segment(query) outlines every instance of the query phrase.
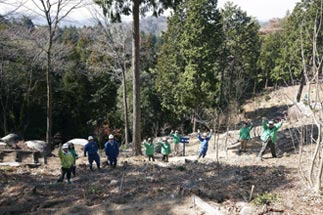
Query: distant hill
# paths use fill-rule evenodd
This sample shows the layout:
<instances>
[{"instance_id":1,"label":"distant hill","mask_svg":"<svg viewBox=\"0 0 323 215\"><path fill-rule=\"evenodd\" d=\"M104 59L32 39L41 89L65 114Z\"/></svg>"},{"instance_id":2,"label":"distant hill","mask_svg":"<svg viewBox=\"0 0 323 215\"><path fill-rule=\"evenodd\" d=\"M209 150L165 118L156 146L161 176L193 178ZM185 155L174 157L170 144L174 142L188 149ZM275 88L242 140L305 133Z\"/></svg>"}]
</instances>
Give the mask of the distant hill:
<instances>
[{"instance_id":1,"label":"distant hill","mask_svg":"<svg viewBox=\"0 0 323 215\"><path fill-rule=\"evenodd\" d=\"M142 20L141 21L140 25L141 31L148 32L156 35L160 35L162 31L166 31L167 29L167 17L163 16L159 16L161 17L147 17Z\"/></svg>"},{"instance_id":2,"label":"distant hill","mask_svg":"<svg viewBox=\"0 0 323 215\"><path fill-rule=\"evenodd\" d=\"M259 31L262 34L266 34L275 32L280 31L282 31L283 27L282 29L282 19L278 18L274 18L272 19L268 20L270 21L260 23L261 27Z\"/></svg>"},{"instance_id":3,"label":"distant hill","mask_svg":"<svg viewBox=\"0 0 323 215\"><path fill-rule=\"evenodd\" d=\"M151 17L146 17L140 20L140 30L149 33L157 35L160 35L162 31L166 31L167 27L167 17L163 16L158 17L154 17L150 16ZM67 18L63 20L62 21L60 27L74 26L78 28L80 28L86 26L93 26L97 24L97 20L93 18L81 19L79 20ZM34 23L37 25L43 25L47 24L43 17L39 17L33 16L34 17L29 17L32 21ZM11 17L17 19L22 19L20 18L25 16L23 14L18 13ZM129 26L130 29L131 27L131 21L125 21L121 24Z\"/></svg>"},{"instance_id":4,"label":"distant hill","mask_svg":"<svg viewBox=\"0 0 323 215\"><path fill-rule=\"evenodd\" d=\"M142 31L146 33L149 33L160 36L162 32L167 30L167 17L163 16L159 16L161 17L145 17L145 18L140 20L140 31ZM124 22L123 25L126 25L130 30L132 22L130 21L128 22Z\"/></svg>"}]
</instances>

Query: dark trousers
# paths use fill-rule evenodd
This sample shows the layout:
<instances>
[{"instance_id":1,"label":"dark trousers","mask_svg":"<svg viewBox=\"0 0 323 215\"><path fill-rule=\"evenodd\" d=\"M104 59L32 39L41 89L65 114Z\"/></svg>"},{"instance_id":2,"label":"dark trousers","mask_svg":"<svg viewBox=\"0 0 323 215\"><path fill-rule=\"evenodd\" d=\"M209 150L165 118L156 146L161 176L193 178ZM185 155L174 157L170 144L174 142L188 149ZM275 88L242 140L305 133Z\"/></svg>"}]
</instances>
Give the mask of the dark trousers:
<instances>
[{"instance_id":1,"label":"dark trousers","mask_svg":"<svg viewBox=\"0 0 323 215\"><path fill-rule=\"evenodd\" d=\"M76 165L75 164L71 167L71 171L74 177L76 176Z\"/></svg>"},{"instance_id":2,"label":"dark trousers","mask_svg":"<svg viewBox=\"0 0 323 215\"><path fill-rule=\"evenodd\" d=\"M64 180L65 175L67 175L67 179L69 183L70 182L71 176L71 168L63 168L62 166L61 171L61 177L56 181L61 182Z\"/></svg>"},{"instance_id":3,"label":"dark trousers","mask_svg":"<svg viewBox=\"0 0 323 215\"><path fill-rule=\"evenodd\" d=\"M155 155L147 155L150 162L152 158L152 161L155 161L154 156Z\"/></svg>"},{"instance_id":4,"label":"dark trousers","mask_svg":"<svg viewBox=\"0 0 323 215\"><path fill-rule=\"evenodd\" d=\"M198 158L202 158L200 157L204 158L206 155L206 150L204 150L200 152Z\"/></svg>"},{"instance_id":5,"label":"dark trousers","mask_svg":"<svg viewBox=\"0 0 323 215\"><path fill-rule=\"evenodd\" d=\"M90 166L90 170L94 169L92 167L93 161L95 161L97 165L98 169L100 169L100 158L98 154L96 155L89 155L88 158Z\"/></svg>"},{"instance_id":6,"label":"dark trousers","mask_svg":"<svg viewBox=\"0 0 323 215\"><path fill-rule=\"evenodd\" d=\"M168 162L168 155L163 155L162 160L166 162Z\"/></svg>"},{"instance_id":7,"label":"dark trousers","mask_svg":"<svg viewBox=\"0 0 323 215\"><path fill-rule=\"evenodd\" d=\"M273 157L277 157L276 154L275 148L275 144L272 142L270 138L267 141L262 143L262 147L259 153L258 157L262 157L268 147L270 147L271 153Z\"/></svg>"},{"instance_id":8,"label":"dark trousers","mask_svg":"<svg viewBox=\"0 0 323 215\"><path fill-rule=\"evenodd\" d=\"M116 167L117 163L117 158L115 157L116 158L109 157L108 159L110 167L111 166Z\"/></svg>"}]
</instances>

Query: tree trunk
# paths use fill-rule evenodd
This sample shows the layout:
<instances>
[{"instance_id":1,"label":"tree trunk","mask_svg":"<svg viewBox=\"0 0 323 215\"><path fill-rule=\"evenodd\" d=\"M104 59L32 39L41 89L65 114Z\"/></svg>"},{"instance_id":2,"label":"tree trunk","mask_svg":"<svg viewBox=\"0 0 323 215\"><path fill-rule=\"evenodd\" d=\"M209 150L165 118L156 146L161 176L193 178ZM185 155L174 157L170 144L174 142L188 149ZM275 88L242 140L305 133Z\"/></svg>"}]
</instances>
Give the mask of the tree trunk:
<instances>
[{"instance_id":1,"label":"tree trunk","mask_svg":"<svg viewBox=\"0 0 323 215\"><path fill-rule=\"evenodd\" d=\"M321 189L322 176L323 170L323 157L320 158L320 159L318 171L317 176L315 188L315 190L318 194L319 193ZM321 155L323 152L323 148L321 151Z\"/></svg>"},{"instance_id":2,"label":"tree trunk","mask_svg":"<svg viewBox=\"0 0 323 215\"><path fill-rule=\"evenodd\" d=\"M301 97L303 89L305 84L305 80L304 71L302 71L301 76L301 81L298 92L296 97L296 101L299 102L300 102Z\"/></svg>"},{"instance_id":3,"label":"tree trunk","mask_svg":"<svg viewBox=\"0 0 323 215\"><path fill-rule=\"evenodd\" d=\"M133 8L132 12L133 16L133 28L132 51L132 57L133 79L133 138L132 138L134 150L135 154L140 155L142 154L141 147L141 132L140 119L141 115L140 108L140 70L139 66L140 60L140 42L139 19L139 12L140 0L133 0Z\"/></svg>"},{"instance_id":4,"label":"tree trunk","mask_svg":"<svg viewBox=\"0 0 323 215\"><path fill-rule=\"evenodd\" d=\"M221 71L221 76L220 81L221 79L220 84L220 94L219 94L220 96L219 101L219 105L222 107L224 103L224 77L225 79L224 74L224 67Z\"/></svg>"},{"instance_id":5,"label":"tree trunk","mask_svg":"<svg viewBox=\"0 0 323 215\"><path fill-rule=\"evenodd\" d=\"M4 135L7 135L8 131L7 130L7 112L8 100L8 96L9 90L5 89L5 84L6 84L4 79L4 67L2 62L1 65L0 77L3 82L2 83L0 82L1 85L0 86L3 85L4 89L6 95L2 97L0 97L0 101L2 109L3 119L3 127ZM4 99L5 101L2 100Z\"/></svg>"},{"instance_id":6,"label":"tree trunk","mask_svg":"<svg viewBox=\"0 0 323 215\"><path fill-rule=\"evenodd\" d=\"M253 92L253 96L256 95L257 86L258 80L257 79L257 75L254 81Z\"/></svg>"},{"instance_id":7,"label":"tree trunk","mask_svg":"<svg viewBox=\"0 0 323 215\"><path fill-rule=\"evenodd\" d=\"M193 127L192 128L192 132L196 132L196 112L195 111L193 112L192 121Z\"/></svg>"},{"instance_id":8,"label":"tree trunk","mask_svg":"<svg viewBox=\"0 0 323 215\"><path fill-rule=\"evenodd\" d=\"M128 131L129 127L128 114L128 107L127 98L126 83L126 79L125 68L122 68L122 77L123 91L123 95L124 111L125 128L125 144L128 145L129 143L129 136Z\"/></svg>"},{"instance_id":9,"label":"tree trunk","mask_svg":"<svg viewBox=\"0 0 323 215\"><path fill-rule=\"evenodd\" d=\"M310 186L313 186L313 172L315 163L319 150L321 143L321 127L319 123L316 124L318 128L318 136L316 144L316 147L313 155L311 159L310 169L308 174L308 178L309 180ZM312 130L313 132L313 129Z\"/></svg>"},{"instance_id":10,"label":"tree trunk","mask_svg":"<svg viewBox=\"0 0 323 215\"><path fill-rule=\"evenodd\" d=\"M52 146L52 100L52 90L51 67L51 57L52 39L53 38L52 35L50 35L49 44L47 52L47 66L46 71L47 91L47 123L46 136L47 148L45 153L44 153L46 156L51 154ZM47 162L47 160L45 156L44 160L46 164ZM51 28L50 31L51 33Z\"/></svg>"},{"instance_id":11,"label":"tree trunk","mask_svg":"<svg viewBox=\"0 0 323 215\"><path fill-rule=\"evenodd\" d=\"M268 87L268 81L269 77L268 70L266 70L265 79L265 86L264 86L266 90Z\"/></svg>"}]
</instances>

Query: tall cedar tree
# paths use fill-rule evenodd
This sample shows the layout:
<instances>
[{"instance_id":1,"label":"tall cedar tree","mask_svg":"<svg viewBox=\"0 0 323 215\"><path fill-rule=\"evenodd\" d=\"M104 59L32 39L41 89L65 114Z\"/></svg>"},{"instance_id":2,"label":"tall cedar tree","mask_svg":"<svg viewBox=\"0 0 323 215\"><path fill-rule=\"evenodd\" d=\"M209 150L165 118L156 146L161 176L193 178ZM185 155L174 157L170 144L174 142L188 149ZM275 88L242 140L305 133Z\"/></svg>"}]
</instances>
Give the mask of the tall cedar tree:
<instances>
[{"instance_id":1,"label":"tall cedar tree","mask_svg":"<svg viewBox=\"0 0 323 215\"><path fill-rule=\"evenodd\" d=\"M162 103L163 107L169 110L173 110L179 116L185 113L195 113L198 109L211 106L216 90L217 74L219 70L219 59L218 57L223 38L222 32L221 17L217 7L217 1L213 0L191 0L181 4L176 12L168 21L168 31L163 35L164 42L160 53L157 67L158 75L157 82L158 90L162 96Z\"/></svg>"},{"instance_id":2,"label":"tall cedar tree","mask_svg":"<svg viewBox=\"0 0 323 215\"><path fill-rule=\"evenodd\" d=\"M221 77L221 99L224 99L219 103L226 104L234 103L238 105L245 99L251 96L255 90L257 82L257 61L259 54L260 46L260 42L258 34L259 26L258 22L249 16L237 6L229 2L228 1L221 12L223 22L224 40L221 56L224 58L223 61Z\"/></svg>"},{"instance_id":3,"label":"tall cedar tree","mask_svg":"<svg viewBox=\"0 0 323 215\"><path fill-rule=\"evenodd\" d=\"M160 15L164 10L169 8L173 8L177 5L180 0L168 0L164 1L148 0L95 0L94 2L98 4L102 7L104 15L109 17L114 22L121 22L121 15L128 15L132 14L133 22L133 34L132 38L133 40L132 44L133 48L132 53L133 83L133 140L134 152L137 154L142 154L141 147L141 127L140 123L141 119L140 102L140 41L139 18L140 14L144 15L148 11L152 10L154 16Z\"/></svg>"}]
</instances>

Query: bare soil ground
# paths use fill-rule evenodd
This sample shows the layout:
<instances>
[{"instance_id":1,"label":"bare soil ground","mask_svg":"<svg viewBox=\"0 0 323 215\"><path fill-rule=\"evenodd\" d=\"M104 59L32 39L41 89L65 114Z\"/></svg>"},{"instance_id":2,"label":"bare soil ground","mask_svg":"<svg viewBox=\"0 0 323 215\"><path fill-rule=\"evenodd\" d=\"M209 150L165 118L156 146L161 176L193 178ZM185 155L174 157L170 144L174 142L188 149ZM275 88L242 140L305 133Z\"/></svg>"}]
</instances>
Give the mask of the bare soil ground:
<instances>
[{"instance_id":1,"label":"bare soil ground","mask_svg":"<svg viewBox=\"0 0 323 215\"><path fill-rule=\"evenodd\" d=\"M37 168L23 167L0 167L0 214L75 214L79 215L92 214L139 214L148 215L181 214L190 215L209 214L203 209L194 204L194 195L198 196L223 214L323 214L323 205L322 196L316 195L306 186L299 170L299 160L298 149L291 144L279 145L280 153L280 158L271 158L270 152L266 154L264 161L257 161L256 156L260 148L259 140L255 138L249 144L249 149L247 153L238 153L237 149L225 151L225 138L226 134L221 134L219 144L219 166L216 159L216 148L212 137L206 158L195 162L199 145L196 138L192 138L186 149L186 156L171 156L168 163L162 162L159 153L155 162L149 162L145 156L131 156L129 151L125 150L121 152L117 168L113 169L105 165L106 157L101 153L102 170L89 171L87 164L87 158L82 157L83 153L79 149L78 153L80 157L77 161L77 175L72 180L72 184L62 183L55 183L60 174L59 157L51 157L48 161L48 165L43 165ZM249 201L250 191L254 184L253 200L260 194L267 193L276 195L277 199L262 205L256 205ZM306 167L315 147L309 144L304 146L304 150L301 161L302 167ZM271 108L279 106L284 107L287 102L282 104L282 96L279 102L272 101L272 106L257 107L266 109L269 116ZM227 145L237 140L237 131L229 131ZM282 127L280 136L284 136L286 129L294 126L293 122L288 122ZM250 108L247 112L254 114L257 110ZM292 94L295 89L291 89L287 92ZM255 131L251 136L259 134ZM278 109L278 114L284 109ZM57 155L57 148L53 153ZM262 98L256 101L263 102ZM280 142L285 143L281 137ZM249 107L254 106L250 102Z\"/></svg>"}]
</instances>

